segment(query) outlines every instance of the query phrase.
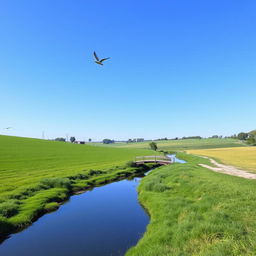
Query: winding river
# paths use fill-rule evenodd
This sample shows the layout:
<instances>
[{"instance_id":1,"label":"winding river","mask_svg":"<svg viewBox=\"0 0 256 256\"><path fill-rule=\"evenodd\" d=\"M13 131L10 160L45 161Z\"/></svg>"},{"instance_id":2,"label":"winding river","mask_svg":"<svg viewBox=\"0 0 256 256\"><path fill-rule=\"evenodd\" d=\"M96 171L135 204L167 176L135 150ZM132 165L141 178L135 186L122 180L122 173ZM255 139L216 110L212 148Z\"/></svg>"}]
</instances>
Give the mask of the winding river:
<instances>
[{"instance_id":1,"label":"winding river","mask_svg":"<svg viewBox=\"0 0 256 256\"><path fill-rule=\"evenodd\" d=\"M0 245L0 255L7 256L61 256L119 256L124 255L127 250L136 244L143 234L149 221L149 217L138 201L136 189L141 178L136 177L130 180L124 180L116 182L100 187L95 188L82 194L72 196L68 202L63 205L56 211L45 215L40 218L29 227L21 232L12 235Z\"/></svg>"}]
</instances>

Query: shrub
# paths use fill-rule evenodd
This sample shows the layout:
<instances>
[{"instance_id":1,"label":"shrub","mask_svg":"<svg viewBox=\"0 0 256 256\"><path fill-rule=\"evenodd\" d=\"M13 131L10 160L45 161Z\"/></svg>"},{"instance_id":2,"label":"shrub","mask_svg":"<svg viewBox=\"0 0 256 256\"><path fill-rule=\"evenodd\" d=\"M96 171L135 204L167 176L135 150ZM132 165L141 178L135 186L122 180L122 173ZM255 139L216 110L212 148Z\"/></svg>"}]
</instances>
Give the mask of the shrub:
<instances>
[{"instance_id":1,"label":"shrub","mask_svg":"<svg viewBox=\"0 0 256 256\"><path fill-rule=\"evenodd\" d=\"M72 180L81 179L87 179L90 177L88 175L84 174L78 174L76 175L67 177Z\"/></svg>"},{"instance_id":2,"label":"shrub","mask_svg":"<svg viewBox=\"0 0 256 256\"><path fill-rule=\"evenodd\" d=\"M8 218L13 216L18 213L18 210L19 206L17 201L13 200L9 200L9 201L4 202L0 204L0 215L1 215Z\"/></svg>"},{"instance_id":3,"label":"shrub","mask_svg":"<svg viewBox=\"0 0 256 256\"><path fill-rule=\"evenodd\" d=\"M43 186L45 188L65 188L70 189L71 187L71 181L67 178L46 178L40 181L41 186Z\"/></svg>"},{"instance_id":4,"label":"shrub","mask_svg":"<svg viewBox=\"0 0 256 256\"><path fill-rule=\"evenodd\" d=\"M92 176L97 174L101 174L105 172L104 171L98 170L90 170L88 174L88 175Z\"/></svg>"},{"instance_id":5,"label":"shrub","mask_svg":"<svg viewBox=\"0 0 256 256\"><path fill-rule=\"evenodd\" d=\"M40 191L42 188L41 184L37 184L35 185L34 185L30 187L23 189L25 188L21 188L17 190L16 189L16 194L11 195L10 198L16 200L22 200L27 198L35 194L35 192Z\"/></svg>"}]
</instances>

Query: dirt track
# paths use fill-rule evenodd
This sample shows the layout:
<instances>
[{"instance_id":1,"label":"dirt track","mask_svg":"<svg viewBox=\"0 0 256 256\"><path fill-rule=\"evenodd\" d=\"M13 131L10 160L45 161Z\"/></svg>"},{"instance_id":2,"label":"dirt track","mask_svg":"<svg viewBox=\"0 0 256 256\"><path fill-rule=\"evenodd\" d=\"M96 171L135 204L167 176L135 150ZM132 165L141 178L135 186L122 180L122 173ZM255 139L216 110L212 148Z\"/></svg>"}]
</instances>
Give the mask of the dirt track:
<instances>
[{"instance_id":1,"label":"dirt track","mask_svg":"<svg viewBox=\"0 0 256 256\"><path fill-rule=\"evenodd\" d=\"M198 164L201 166L209 169L213 171L222 173L226 174L240 177L248 179L256 179L256 174L250 173L247 171L236 168L237 167L221 164L214 160L210 158L208 158L213 165L217 167L213 167L205 164ZM206 156L205 158L207 158Z\"/></svg>"}]
</instances>

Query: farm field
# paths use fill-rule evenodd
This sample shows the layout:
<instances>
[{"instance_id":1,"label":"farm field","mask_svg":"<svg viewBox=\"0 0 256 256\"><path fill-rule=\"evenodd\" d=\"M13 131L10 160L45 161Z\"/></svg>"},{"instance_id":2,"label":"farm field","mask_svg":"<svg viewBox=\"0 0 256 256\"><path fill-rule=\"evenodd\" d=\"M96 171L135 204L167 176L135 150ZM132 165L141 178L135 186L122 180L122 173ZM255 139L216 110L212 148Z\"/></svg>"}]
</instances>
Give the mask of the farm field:
<instances>
[{"instance_id":1,"label":"farm field","mask_svg":"<svg viewBox=\"0 0 256 256\"><path fill-rule=\"evenodd\" d=\"M159 150L170 150L175 151L179 150L198 149L218 148L233 147L237 147L246 146L241 141L234 139L226 138L228 139L219 139L212 138L210 139L193 139L173 140L169 140L155 141L157 144ZM106 145L101 143L92 143L92 145L104 146L109 147L135 148L137 148L148 149L150 141L145 141L147 142L127 143L118 143L110 144Z\"/></svg>"},{"instance_id":2,"label":"farm field","mask_svg":"<svg viewBox=\"0 0 256 256\"><path fill-rule=\"evenodd\" d=\"M187 150L188 154L181 152L177 153L178 157L188 162L184 164L175 164L158 168L153 171L143 179L139 188L139 200L149 213L151 220L143 237L136 246L129 249L126 256L178 255L250 255L256 248L256 235L249 230L256 230L255 198L256 188L256 181L243 179L213 172L197 165L202 162L206 164L210 161L192 154L209 156L225 163L245 168L249 170L255 170L255 147L244 147L236 140L205 139L197 140L163 141L163 144L168 147L164 150L183 150L187 147L195 148L216 146L216 148ZM1 177L0 194L0 233L5 235L27 226L41 214L58 208L60 203L64 201L71 193L109 182L133 173L136 169L126 165L127 162L133 160L135 156L161 154L145 148L149 142L129 144L128 147L107 145L108 146L83 145L18 137L0 136L0 173ZM228 143L234 147L221 148ZM177 143L175 147L171 145L167 142Z\"/></svg>"},{"instance_id":3,"label":"farm field","mask_svg":"<svg viewBox=\"0 0 256 256\"><path fill-rule=\"evenodd\" d=\"M98 183L107 181L134 171L132 168L125 167L126 162L133 160L135 156L146 155L152 154L151 150L96 147L60 142L26 138L5 136L0 136L0 175L1 179L0 188L0 234L18 226L25 226L40 213L44 211L58 206L57 202L63 201L72 190L79 190Z\"/></svg>"},{"instance_id":4,"label":"farm field","mask_svg":"<svg viewBox=\"0 0 256 256\"><path fill-rule=\"evenodd\" d=\"M175 164L158 168L144 178L139 187L139 199L142 204L148 211L151 217L151 221L143 237L136 246L130 249L126 255L129 256L141 256L170 255L175 256L182 255L186 256L211 255L237 255L255 255L256 245L256 209L256 202L255 198L256 190L256 181L222 174L214 172L197 165L200 163L209 164L207 159L181 153L177 156L188 161L184 164Z\"/></svg>"},{"instance_id":5,"label":"farm field","mask_svg":"<svg viewBox=\"0 0 256 256\"><path fill-rule=\"evenodd\" d=\"M71 174L73 175L85 169L104 169L124 164L128 161L133 160L135 156L142 155L152 154L150 150L132 149L123 149L96 147L59 142L36 139L25 138L5 136L0 136L0 166L1 180L0 195L5 192L14 190L24 185L38 182L41 178L60 177L65 177Z\"/></svg>"},{"instance_id":6,"label":"farm field","mask_svg":"<svg viewBox=\"0 0 256 256\"><path fill-rule=\"evenodd\" d=\"M188 150L187 152L192 154L206 156L211 157L225 164L231 165L248 170L254 172L256 172L256 147L238 147L236 148L220 148L216 149L196 150Z\"/></svg>"}]
</instances>

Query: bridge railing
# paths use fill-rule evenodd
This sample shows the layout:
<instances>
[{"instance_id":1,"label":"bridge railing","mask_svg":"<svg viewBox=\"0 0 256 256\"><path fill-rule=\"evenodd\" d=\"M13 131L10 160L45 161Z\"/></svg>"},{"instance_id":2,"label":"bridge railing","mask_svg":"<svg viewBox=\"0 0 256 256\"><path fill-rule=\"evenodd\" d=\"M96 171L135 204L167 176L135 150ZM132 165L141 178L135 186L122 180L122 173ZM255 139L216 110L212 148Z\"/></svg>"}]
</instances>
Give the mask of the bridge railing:
<instances>
[{"instance_id":1,"label":"bridge railing","mask_svg":"<svg viewBox=\"0 0 256 256\"><path fill-rule=\"evenodd\" d=\"M160 160L165 161L170 161L171 163L172 159L166 156L162 156L156 155L154 156L139 156L135 157L135 162L140 161L162 161Z\"/></svg>"}]
</instances>

